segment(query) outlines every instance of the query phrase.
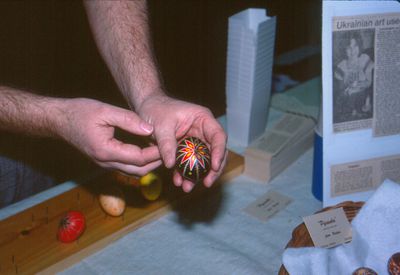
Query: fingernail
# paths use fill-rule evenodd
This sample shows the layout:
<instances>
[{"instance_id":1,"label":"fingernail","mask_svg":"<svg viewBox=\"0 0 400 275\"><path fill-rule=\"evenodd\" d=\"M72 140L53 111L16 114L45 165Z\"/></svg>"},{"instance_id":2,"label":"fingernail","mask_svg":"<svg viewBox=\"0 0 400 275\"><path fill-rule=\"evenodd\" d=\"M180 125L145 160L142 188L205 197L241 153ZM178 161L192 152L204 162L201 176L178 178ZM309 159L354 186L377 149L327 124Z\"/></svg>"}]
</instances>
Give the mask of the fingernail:
<instances>
[{"instance_id":1,"label":"fingernail","mask_svg":"<svg viewBox=\"0 0 400 275\"><path fill-rule=\"evenodd\" d=\"M149 133L151 133L153 130L153 126L147 123L143 122L141 122L140 125L141 128L145 131Z\"/></svg>"}]
</instances>

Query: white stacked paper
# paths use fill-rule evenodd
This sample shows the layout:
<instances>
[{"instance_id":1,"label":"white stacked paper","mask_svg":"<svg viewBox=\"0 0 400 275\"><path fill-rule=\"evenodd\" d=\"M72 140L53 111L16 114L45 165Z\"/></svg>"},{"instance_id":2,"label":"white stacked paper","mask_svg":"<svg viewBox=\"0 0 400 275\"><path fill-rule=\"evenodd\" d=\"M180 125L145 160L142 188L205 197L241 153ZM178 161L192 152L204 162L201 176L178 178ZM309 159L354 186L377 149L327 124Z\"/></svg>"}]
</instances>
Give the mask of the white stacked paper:
<instances>
[{"instance_id":1,"label":"white stacked paper","mask_svg":"<svg viewBox=\"0 0 400 275\"><path fill-rule=\"evenodd\" d=\"M315 123L313 119L289 113L283 116L273 127L269 128L258 138L247 147L244 153L245 163L244 174L251 177L265 182L269 182L276 176L284 170L300 156L312 146L313 142Z\"/></svg>"},{"instance_id":2,"label":"white stacked paper","mask_svg":"<svg viewBox=\"0 0 400 275\"><path fill-rule=\"evenodd\" d=\"M228 141L229 145L246 147L251 142L261 135L264 131L266 126L272 78L272 71L275 37L275 32L276 18L266 16L266 9L248 9L229 17L227 61L226 82L227 115Z\"/></svg>"}]
</instances>

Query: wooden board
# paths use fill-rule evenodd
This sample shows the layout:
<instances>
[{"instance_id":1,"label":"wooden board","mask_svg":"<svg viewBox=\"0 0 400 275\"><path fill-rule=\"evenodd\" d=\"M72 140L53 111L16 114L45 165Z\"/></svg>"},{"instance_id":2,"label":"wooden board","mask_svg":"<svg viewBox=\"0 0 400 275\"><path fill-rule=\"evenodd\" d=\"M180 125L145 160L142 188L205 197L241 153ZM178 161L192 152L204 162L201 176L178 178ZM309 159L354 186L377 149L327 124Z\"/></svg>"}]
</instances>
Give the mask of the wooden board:
<instances>
[{"instance_id":1,"label":"wooden board","mask_svg":"<svg viewBox=\"0 0 400 275\"><path fill-rule=\"evenodd\" d=\"M126 210L121 217L112 217L105 214L99 205L97 198L101 183L104 183L105 177L97 178L55 197L49 199L0 222L0 274L53 274L68 267L145 224L158 218L169 211L178 203L183 203L189 198L197 197L204 193L205 187L197 186L191 194L186 194L179 189L174 187L170 181L171 175L163 173L163 194L158 200L151 202L144 200L137 188L129 187L124 188L125 196L128 197ZM85 233L76 242L68 244L60 243L55 236L61 217L69 210L78 210L83 212L86 218L87 225ZM243 157L229 151L227 164L224 172L215 185L223 183L242 173L244 165Z\"/></svg>"}]
</instances>

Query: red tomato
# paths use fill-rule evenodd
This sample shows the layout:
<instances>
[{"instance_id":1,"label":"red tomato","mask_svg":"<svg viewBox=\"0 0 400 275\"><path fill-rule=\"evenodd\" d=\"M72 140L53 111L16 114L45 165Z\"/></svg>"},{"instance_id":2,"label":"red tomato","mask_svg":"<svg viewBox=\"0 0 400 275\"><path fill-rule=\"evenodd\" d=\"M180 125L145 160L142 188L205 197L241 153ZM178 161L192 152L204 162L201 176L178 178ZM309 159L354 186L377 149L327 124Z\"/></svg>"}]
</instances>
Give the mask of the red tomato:
<instances>
[{"instance_id":1,"label":"red tomato","mask_svg":"<svg viewBox=\"0 0 400 275\"><path fill-rule=\"evenodd\" d=\"M81 212L77 211L69 211L65 215L60 222L60 223L57 236L60 241L66 243L72 242L79 238L82 234L85 229L85 218L83 214Z\"/></svg>"}]
</instances>

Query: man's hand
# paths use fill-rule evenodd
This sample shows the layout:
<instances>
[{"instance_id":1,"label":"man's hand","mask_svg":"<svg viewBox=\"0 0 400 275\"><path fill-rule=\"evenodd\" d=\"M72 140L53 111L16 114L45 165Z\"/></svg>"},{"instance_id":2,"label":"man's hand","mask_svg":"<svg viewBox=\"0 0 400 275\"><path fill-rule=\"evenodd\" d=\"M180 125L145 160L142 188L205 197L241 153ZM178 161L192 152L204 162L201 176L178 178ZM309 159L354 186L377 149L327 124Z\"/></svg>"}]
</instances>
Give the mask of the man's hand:
<instances>
[{"instance_id":1,"label":"man's hand","mask_svg":"<svg viewBox=\"0 0 400 275\"><path fill-rule=\"evenodd\" d=\"M154 144L144 148L131 144L127 144L115 139L114 134L116 127L135 135L148 136L153 133L153 126L140 119L134 112L89 99L80 98L76 99L67 99L46 97L7 87L0 87L0 129L34 136L62 138L77 148L102 167L116 169L130 174L143 175L162 164L158 148Z\"/></svg>"},{"instance_id":2,"label":"man's hand","mask_svg":"<svg viewBox=\"0 0 400 275\"><path fill-rule=\"evenodd\" d=\"M170 98L165 95L161 76L156 64L149 30L147 4L145 0L129 1L93 1L85 0L84 4L92 31L100 52L109 68L121 91L131 108L135 110L140 116L154 127L153 135L156 140L161 155L166 167L171 168L175 165L175 151L177 147L177 141L185 136L194 136L203 140L210 148L212 156L212 169L204 180L204 184L209 187L223 170L226 153L226 136L222 128L208 109L192 104ZM193 187L193 183L183 179L179 174L175 172L174 179L175 185L182 186L184 191L189 192Z\"/></svg>"},{"instance_id":3,"label":"man's hand","mask_svg":"<svg viewBox=\"0 0 400 275\"><path fill-rule=\"evenodd\" d=\"M186 136L194 136L199 138L205 142L210 148L212 162L210 171L204 180L204 185L210 187L221 173L224 167L226 158L226 135L220 124L216 120L212 114L208 109L201 106L178 100L165 96L155 96L145 99L137 109L138 114L149 123L154 126L154 138L155 138L163 160L166 167L170 168L174 167L176 154L177 141ZM181 186L185 192L190 192L194 185L193 183L184 179L176 170L173 178L175 186Z\"/></svg>"},{"instance_id":4,"label":"man's hand","mask_svg":"<svg viewBox=\"0 0 400 275\"><path fill-rule=\"evenodd\" d=\"M102 167L107 168L117 169L126 173L142 176L153 170L162 164L157 146L151 145L144 148L131 144L126 144L114 138L115 126L132 134L142 136L150 136L153 132L153 127L138 117L134 112L99 102L94 100L81 98L67 100L62 106L62 115L59 116L57 129L60 136L88 156L95 162Z\"/></svg>"}]
</instances>

